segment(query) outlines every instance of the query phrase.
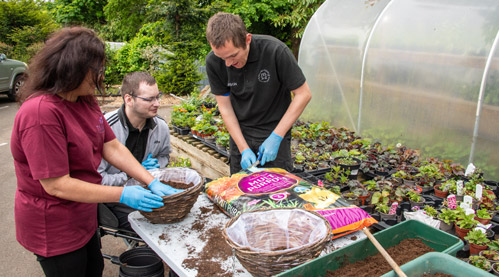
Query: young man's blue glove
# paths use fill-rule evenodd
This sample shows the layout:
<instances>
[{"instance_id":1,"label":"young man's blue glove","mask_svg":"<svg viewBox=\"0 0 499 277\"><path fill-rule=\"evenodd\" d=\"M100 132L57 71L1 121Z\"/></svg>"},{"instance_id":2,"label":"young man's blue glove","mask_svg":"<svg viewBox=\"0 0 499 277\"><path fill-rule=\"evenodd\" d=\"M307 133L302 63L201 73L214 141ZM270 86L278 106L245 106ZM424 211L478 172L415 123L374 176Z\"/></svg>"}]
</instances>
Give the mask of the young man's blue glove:
<instances>
[{"instance_id":1,"label":"young man's blue glove","mask_svg":"<svg viewBox=\"0 0 499 277\"><path fill-rule=\"evenodd\" d=\"M177 193L184 191L183 189L176 189L170 186L160 182L158 179L154 179L148 186L151 191L155 194L160 196L176 194Z\"/></svg>"},{"instance_id":2,"label":"young man's blue glove","mask_svg":"<svg viewBox=\"0 0 499 277\"><path fill-rule=\"evenodd\" d=\"M276 159L280 144L283 138L273 132L271 134L263 143L259 148L259 153L263 154L262 155L261 163L262 167L266 162L270 162L275 160Z\"/></svg>"},{"instance_id":3,"label":"young man's blue glove","mask_svg":"<svg viewBox=\"0 0 499 277\"><path fill-rule=\"evenodd\" d=\"M257 158L253 151L249 148L240 153L242 154L241 162L240 164L243 170L247 168L251 165L256 162Z\"/></svg>"},{"instance_id":4,"label":"young man's blue glove","mask_svg":"<svg viewBox=\"0 0 499 277\"><path fill-rule=\"evenodd\" d=\"M158 159L152 158L152 154L149 154L146 160L142 162L142 166L146 169L148 170L153 169L161 167L160 166L158 162Z\"/></svg>"},{"instance_id":5,"label":"young man's blue glove","mask_svg":"<svg viewBox=\"0 0 499 277\"><path fill-rule=\"evenodd\" d=\"M132 186L124 186L123 191L120 198L120 203L126 204L132 208L148 212L152 211L153 208L158 208L163 206L162 197L154 194L150 191L139 186L136 185Z\"/></svg>"}]
</instances>

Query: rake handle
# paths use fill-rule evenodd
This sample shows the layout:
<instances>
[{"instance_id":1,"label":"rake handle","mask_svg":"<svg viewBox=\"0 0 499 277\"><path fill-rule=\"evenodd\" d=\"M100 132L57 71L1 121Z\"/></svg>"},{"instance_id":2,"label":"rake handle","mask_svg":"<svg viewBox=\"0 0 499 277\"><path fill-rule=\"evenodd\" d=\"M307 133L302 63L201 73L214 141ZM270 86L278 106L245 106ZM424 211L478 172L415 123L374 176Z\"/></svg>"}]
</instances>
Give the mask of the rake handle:
<instances>
[{"instance_id":1,"label":"rake handle","mask_svg":"<svg viewBox=\"0 0 499 277\"><path fill-rule=\"evenodd\" d=\"M367 228L363 228L362 230L377 249L389 264L397 274L398 276L403 277L407 277L407 276L396 263L386 251L380 244Z\"/></svg>"}]
</instances>

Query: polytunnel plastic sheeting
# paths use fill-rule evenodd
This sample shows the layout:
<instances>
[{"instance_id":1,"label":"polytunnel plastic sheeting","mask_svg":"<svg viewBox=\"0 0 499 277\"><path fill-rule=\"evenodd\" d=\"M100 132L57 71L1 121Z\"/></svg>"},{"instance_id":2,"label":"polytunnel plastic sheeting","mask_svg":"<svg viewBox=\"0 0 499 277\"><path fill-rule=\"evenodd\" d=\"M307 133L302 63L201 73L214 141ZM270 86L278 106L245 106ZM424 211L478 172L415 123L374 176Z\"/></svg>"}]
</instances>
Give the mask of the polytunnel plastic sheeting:
<instances>
[{"instance_id":1,"label":"polytunnel plastic sheeting","mask_svg":"<svg viewBox=\"0 0 499 277\"><path fill-rule=\"evenodd\" d=\"M478 107L480 112L480 117L474 153L474 162L485 171L485 178L499 179L499 158L494 155L499 152L499 55L496 51L490 63L483 94L483 105L477 105L478 98L487 59L492 52L493 43L499 29L499 1L448 0L444 1L420 0L367 1L337 0L327 0L317 11L308 24L301 43L299 61L313 94L312 100L303 114L303 119L315 121L324 120L331 122L335 126L345 126L365 136L376 138L388 144L401 142L412 148L421 149L423 155L453 160L466 164L469 160Z\"/></svg>"},{"instance_id":2,"label":"polytunnel plastic sheeting","mask_svg":"<svg viewBox=\"0 0 499 277\"><path fill-rule=\"evenodd\" d=\"M389 1L380 1L374 6L367 5L362 1L340 0L342 1L326 1L318 10L311 19L307 27L300 47L299 62L306 76L313 93L313 99L304 115L311 120L323 120L340 123L344 126L354 129L358 114L359 88L360 82L362 56L367 38L379 14Z\"/></svg>"}]
</instances>

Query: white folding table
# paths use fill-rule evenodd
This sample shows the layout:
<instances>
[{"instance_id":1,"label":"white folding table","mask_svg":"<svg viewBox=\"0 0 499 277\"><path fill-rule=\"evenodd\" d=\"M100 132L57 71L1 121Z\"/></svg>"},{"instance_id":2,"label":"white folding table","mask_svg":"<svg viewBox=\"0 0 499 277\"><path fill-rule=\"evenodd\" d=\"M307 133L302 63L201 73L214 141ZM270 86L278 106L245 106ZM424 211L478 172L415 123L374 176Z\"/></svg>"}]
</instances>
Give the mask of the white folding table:
<instances>
[{"instance_id":1,"label":"white folding table","mask_svg":"<svg viewBox=\"0 0 499 277\"><path fill-rule=\"evenodd\" d=\"M194 224L202 220L206 230L216 227L223 231L224 226L229 219L229 217L221 212L212 214L209 218L203 217L202 209L212 209L215 204L209 200L205 194L201 194L188 215L181 222L169 224L152 224L137 211L130 213L128 218L131 226L136 232L163 260L176 273L180 276L193 276L204 275L193 268L188 268L183 264L184 260L199 257L207 243L201 239L203 232L194 228ZM237 258L233 255L227 260L212 260L220 265L221 269L234 276L251 276L239 262ZM334 250L350 244L357 240L367 237L360 231L358 231L328 243L321 256L326 254Z\"/></svg>"}]
</instances>

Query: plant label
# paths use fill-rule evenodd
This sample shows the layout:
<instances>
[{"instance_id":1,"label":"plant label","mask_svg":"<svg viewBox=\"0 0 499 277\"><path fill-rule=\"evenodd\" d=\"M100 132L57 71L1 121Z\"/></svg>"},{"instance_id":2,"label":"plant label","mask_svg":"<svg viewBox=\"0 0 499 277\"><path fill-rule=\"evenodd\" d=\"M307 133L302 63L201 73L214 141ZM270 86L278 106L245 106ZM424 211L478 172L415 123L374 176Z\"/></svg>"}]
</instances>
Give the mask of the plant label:
<instances>
[{"instance_id":1,"label":"plant label","mask_svg":"<svg viewBox=\"0 0 499 277\"><path fill-rule=\"evenodd\" d=\"M471 207L467 204L468 203L463 202L460 204L460 208L464 209L462 210L466 210Z\"/></svg>"},{"instance_id":2,"label":"plant label","mask_svg":"<svg viewBox=\"0 0 499 277\"><path fill-rule=\"evenodd\" d=\"M469 208L470 207L471 207L473 202L473 198L471 196L467 195L463 197L463 202L467 204Z\"/></svg>"},{"instance_id":3,"label":"plant label","mask_svg":"<svg viewBox=\"0 0 499 277\"><path fill-rule=\"evenodd\" d=\"M448 196L447 199L449 209L452 209L453 210L457 208L456 197L454 194L452 194Z\"/></svg>"},{"instance_id":4,"label":"plant label","mask_svg":"<svg viewBox=\"0 0 499 277\"><path fill-rule=\"evenodd\" d=\"M391 207L388 214L391 215L395 214L398 206L398 202L394 202L391 206Z\"/></svg>"},{"instance_id":5,"label":"plant label","mask_svg":"<svg viewBox=\"0 0 499 277\"><path fill-rule=\"evenodd\" d=\"M483 194L483 189L482 185L478 184L476 186L476 193L475 198L477 199L481 199Z\"/></svg>"},{"instance_id":6,"label":"plant label","mask_svg":"<svg viewBox=\"0 0 499 277\"><path fill-rule=\"evenodd\" d=\"M467 177L472 175L474 172L476 168L473 163L472 163L468 164L468 165L465 172L465 176L467 176Z\"/></svg>"},{"instance_id":7,"label":"plant label","mask_svg":"<svg viewBox=\"0 0 499 277\"><path fill-rule=\"evenodd\" d=\"M485 234L486 233L486 229L482 227L478 226L479 227L475 227L474 230L479 230L483 233Z\"/></svg>"},{"instance_id":8,"label":"plant label","mask_svg":"<svg viewBox=\"0 0 499 277\"><path fill-rule=\"evenodd\" d=\"M463 196L464 194L463 186L464 188L463 182L464 181L460 180L456 182L457 190L457 195L459 196Z\"/></svg>"},{"instance_id":9,"label":"plant label","mask_svg":"<svg viewBox=\"0 0 499 277\"><path fill-rule=\"evenodd\" d=\"M465 209L465 213L466 215L475 214L475 211L473 209L469 208L463 208Z\"/></svg>"}]
</instances>

